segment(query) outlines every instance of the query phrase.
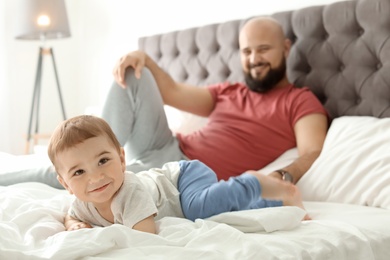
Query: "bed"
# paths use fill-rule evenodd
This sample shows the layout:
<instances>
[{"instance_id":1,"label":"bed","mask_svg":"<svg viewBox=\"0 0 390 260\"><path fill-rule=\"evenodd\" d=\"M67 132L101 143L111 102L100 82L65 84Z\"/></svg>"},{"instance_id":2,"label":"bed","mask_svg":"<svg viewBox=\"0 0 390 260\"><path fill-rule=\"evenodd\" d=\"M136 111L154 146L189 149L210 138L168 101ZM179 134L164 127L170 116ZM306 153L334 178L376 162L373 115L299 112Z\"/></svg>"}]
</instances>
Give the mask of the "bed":
<instances>
[{"instance_id":1,"label":"bed","mask_svg":"<svg viewBox=\"0 0 390 260\"><path fill-rule=\"evenodd\" d=\"M158 235L143 233L118 225L107 227L65 232L62 222L72 198L66 191L54 187L47 176L53 173L47 157L36 155L16 156L0 152L1 165L0 170L0 259L246 259L349 259L353 260L390 259L390 32L390 0L357 0L338 2L324 6L314 6L302 9L278 13L271 15L281 23L286 34L294 42L288 61L288 78L298 86L309 86L326 108L333 120L321 154L297 185L301 190L305 208L313 220L301 221L304 211L296 207L283 207L225 213L203 220L199 219L194 222L178 218L164 218L158 221ZM139 47L144 50L177 80L201 86L223 81L242 81L237 42L239 29L248 17L241 20L235 20L140 38ZM208 120L177 111L168 107L167 112L173 131L189 132L204 124ZM284 166L297 157L297 149L291 149L260 171L266 173ZM42 182L30 182L32 174Z\"/></svg>"}]
</instances>

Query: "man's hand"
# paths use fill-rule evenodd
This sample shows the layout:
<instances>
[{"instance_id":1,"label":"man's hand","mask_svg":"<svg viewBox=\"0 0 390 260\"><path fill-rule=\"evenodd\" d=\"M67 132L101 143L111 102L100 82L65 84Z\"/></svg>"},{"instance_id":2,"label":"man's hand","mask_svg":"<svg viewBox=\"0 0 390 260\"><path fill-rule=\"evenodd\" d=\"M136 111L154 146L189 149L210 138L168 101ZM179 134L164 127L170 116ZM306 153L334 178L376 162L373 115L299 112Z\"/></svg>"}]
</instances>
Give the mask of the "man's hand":
<instances>
[{"instance_id":1,"label":"man's hand","mask_svg":"<svg viewBox=\"0 0 390 260\"><path fill-rule=\"evenodd\" d=\"M275 172L271 172L270 174L267 175L281 180L282 180L282 175L280 173L273 171Z\"/></svg>"},{"instance_id":2,"label":"man's hand","mask_svg":"<svg viewBox=\"0 0 390 260\"><path fill-rule=\"evenodd\" d=\"M147 56L144 52L140 51L135 51L127 54L121 57L114 67L113 72L112 72L114 76L115 81L123 88L126 88L125 77L125 72L128 67L132 67L134 70L135 76L138 80L139 79L141 75L141 71L143 67L145 67Z\"/></svg>"}]
</instances>

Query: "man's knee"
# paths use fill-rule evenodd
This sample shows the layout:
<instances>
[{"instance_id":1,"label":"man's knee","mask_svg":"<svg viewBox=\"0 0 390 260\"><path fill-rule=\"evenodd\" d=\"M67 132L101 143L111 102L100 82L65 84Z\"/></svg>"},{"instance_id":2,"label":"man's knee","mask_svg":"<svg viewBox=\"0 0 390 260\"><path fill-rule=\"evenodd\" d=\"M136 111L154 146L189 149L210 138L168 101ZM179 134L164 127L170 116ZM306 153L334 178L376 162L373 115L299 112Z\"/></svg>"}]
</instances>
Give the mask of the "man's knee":
<instances>
[{"instance_id":1,"label":"man's knee","mask_svg":"<svg viewBox=\"0 0 390 260\"><path fill-rule=\"evenodd\" d=\"M153 76L150 70L147 68L146 67L142 68L140 78L136 78L135 74L135 70L131 67L128 67L125 72L125 81L127 86L133 85L135 81L136 82L144 80L148 80L152 78L153 78Z\"/></svg>"}]
</instances>

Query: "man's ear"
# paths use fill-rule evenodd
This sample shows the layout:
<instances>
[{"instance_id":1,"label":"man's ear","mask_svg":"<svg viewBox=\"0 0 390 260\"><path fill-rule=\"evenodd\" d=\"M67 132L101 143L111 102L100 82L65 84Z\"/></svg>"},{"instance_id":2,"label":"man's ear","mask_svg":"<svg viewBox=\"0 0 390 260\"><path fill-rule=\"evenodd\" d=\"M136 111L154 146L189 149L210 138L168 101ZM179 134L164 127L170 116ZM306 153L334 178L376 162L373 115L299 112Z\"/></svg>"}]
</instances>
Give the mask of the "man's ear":
<instances>
[{"instance_id":1,"label":"man's ear","mask_svg":"<svg viewBox=\"0 0 390 260\"><path fill-rule=\"evenodd\" d=\"M64 188L71 194L73 194L73 193L72 191L63 179L58 173L57 175L57 179Z\"/></svg>"},{"instance_id":2,"label":"man's ear","mask_svg":"<svg viewBox=\"0 0 390 260\"><path fill-rule=\"evenodd\" d=\"M123 147L121 147L120 150L120 157L122 169L123 173L126 169L125 154L125 152Z\"/></svg>"},{"instance_id":3,"label":"man's ear","mask_svg":"<svg viewBox=\"0 0 390 260\"><path fill-rule=\"evenodd\" d=\"M290 52L291 47L292 43L291 43L290 39L286 38L285 40L284 47L285 51L284 52L285 58L287 58Z\"/></svg>"}]
</instances>

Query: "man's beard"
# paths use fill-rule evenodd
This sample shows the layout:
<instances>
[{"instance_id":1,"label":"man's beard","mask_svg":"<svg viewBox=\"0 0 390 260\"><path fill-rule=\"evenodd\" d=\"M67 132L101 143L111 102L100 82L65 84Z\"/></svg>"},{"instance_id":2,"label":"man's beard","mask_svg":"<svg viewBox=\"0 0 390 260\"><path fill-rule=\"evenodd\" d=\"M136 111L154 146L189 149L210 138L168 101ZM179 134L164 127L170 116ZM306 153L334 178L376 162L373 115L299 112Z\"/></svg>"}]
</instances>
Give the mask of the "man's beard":
<instances>
[{"instance_id":1,"label":"man's beard","mask_svg":"<svg viewBox=\"0 0 390 260\"><path fill-rule=\"evenodd\" d=\"M286 70L286 62L284 56L279 66L273 69L271 67L270 69L263 79L254 79L250 73L251 72L245 73L245 81L247 85L248 88L253 91L261 93L264 93L274 88L278 82L279 83L285 76ZM250 68L256 67L258 64L254 65L250 65Z\"/></svg>"}]
</instances>

